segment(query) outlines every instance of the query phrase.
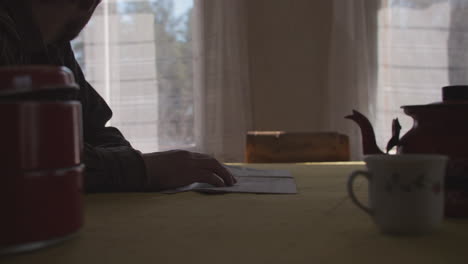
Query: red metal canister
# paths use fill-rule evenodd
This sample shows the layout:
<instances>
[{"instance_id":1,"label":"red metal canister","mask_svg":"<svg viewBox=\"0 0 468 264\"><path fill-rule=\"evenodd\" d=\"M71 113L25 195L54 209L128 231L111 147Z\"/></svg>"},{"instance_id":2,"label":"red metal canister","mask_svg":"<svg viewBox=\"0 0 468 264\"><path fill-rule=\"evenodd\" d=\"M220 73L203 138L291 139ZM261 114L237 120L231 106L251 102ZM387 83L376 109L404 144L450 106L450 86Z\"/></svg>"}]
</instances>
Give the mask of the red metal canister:
<instances>
[{"instance_id":1,"label":"red metal canister","mask_svg":"<svg viewBox=\"0 0 468 264\"><path fill-rule=\"evenodd\" d=\"M0 67L0 209L2 213L0 219L0 253L20 252L40 248L64 240L79 230L83 223L83 210L82 197L84 165L82 163L82 134L81 105L78 99L79 89L70 70L63 67L49 66Z\"/></svg>"}]
</instances>

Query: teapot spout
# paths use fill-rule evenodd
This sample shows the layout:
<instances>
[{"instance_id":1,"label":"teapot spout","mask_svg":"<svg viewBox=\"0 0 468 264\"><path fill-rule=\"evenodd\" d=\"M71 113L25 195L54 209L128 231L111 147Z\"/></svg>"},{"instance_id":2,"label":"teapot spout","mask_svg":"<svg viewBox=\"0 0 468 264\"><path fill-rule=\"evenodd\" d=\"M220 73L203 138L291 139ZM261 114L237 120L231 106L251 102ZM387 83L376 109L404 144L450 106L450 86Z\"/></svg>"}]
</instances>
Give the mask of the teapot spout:
<instances>
[{"instance_id":1,"label":"teapot spout","mask_svg":"<svg viewBox=\"0 0 468 264\"><path fill-rule=\"evenodd\" d=\"M362 139L363 145L363 151L365 155L374 154L384 154L384 152L377 147L374 130L371 124L367 118L362 114L359 112L355 110L353 110L353 114L351 115L345 116L345 118L355 121L357 123L361 130Z\"/></svg>"}]
</instances>

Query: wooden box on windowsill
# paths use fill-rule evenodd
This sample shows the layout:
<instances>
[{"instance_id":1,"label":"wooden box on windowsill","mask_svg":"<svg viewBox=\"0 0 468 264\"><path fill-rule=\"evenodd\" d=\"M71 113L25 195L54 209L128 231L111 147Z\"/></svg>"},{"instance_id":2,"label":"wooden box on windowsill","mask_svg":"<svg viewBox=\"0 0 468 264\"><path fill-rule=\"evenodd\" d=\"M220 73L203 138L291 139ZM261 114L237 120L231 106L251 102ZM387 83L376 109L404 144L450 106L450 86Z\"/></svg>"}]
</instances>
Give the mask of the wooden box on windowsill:
<instances>
[{"instance_id":1,"label":"wooden box on windowsill","mask_svg":"<svg viewBox=\"0 0 468 264\"><path fill-rule=\"evenodd\" d=\"M282 163L305 162L349 161L350 157L349 144L348 136L333 132L294 132L272 131L252 131L247 133L246 160L247 163Z\"/></svg>"}]
</instances>

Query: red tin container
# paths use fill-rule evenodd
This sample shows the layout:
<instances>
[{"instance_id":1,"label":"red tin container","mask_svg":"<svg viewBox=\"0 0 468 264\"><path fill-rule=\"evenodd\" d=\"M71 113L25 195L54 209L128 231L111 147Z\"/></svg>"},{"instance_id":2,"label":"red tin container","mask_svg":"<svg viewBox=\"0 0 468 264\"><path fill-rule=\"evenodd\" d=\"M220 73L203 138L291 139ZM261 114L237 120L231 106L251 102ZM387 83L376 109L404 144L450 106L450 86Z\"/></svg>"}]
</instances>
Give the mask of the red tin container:
<instances>
[{"instance_id":1,"label":"red tin container","mask_svg":"<svg viewBox=\"0 0 468 264\"><path fill-rule=\"evenodd\" d=\"M39 248L66 239L79 230L83 223L83 211L82 196L84 167L82 163L82 136L81 105L78 99L78 87L70 70L63 67L47 66L0 67L0 206L2 213L0 219L0 253L20 252Z\"/></svg>"}]
</instances>

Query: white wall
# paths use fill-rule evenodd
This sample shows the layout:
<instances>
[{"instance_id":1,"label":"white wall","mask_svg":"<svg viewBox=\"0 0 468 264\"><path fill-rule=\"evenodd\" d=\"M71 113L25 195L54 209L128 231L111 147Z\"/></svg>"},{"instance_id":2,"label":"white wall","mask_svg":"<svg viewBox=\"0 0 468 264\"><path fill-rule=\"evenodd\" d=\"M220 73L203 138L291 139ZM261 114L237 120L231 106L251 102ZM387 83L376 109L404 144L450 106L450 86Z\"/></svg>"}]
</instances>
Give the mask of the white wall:
<instances>
[{"instance_id":1,"label":"white wall","mask_svg":"<svg viewBox=\"0 0 468 264\"><path fill-rule=\"evenodd\" d=\"M322 122L321 105L313 105L309 103L310 99L322 95L327 86L328 70L328 52L331 27L332 7L330 0L253 0L248 2L250 74L254 115L254 129L259 130L315 131L318 123Z\"/></svg>"}]
</instances>

